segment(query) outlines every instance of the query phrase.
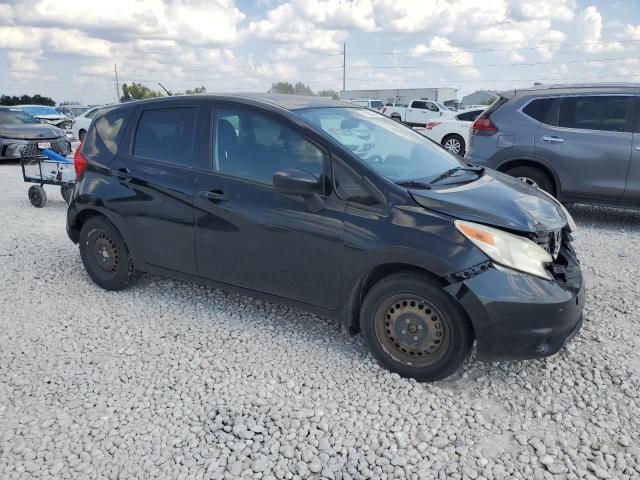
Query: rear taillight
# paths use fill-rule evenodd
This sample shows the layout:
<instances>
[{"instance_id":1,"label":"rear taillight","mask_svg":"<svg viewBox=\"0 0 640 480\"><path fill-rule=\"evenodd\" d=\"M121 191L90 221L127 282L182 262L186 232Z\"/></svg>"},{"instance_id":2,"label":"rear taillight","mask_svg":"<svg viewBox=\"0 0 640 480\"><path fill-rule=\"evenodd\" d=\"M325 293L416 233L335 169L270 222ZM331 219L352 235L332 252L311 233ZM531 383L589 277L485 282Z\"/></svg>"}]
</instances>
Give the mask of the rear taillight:
<instances>
[{"instance_id":1,"label":"rear taillight","mask_svg":"<svg viewBox=\"0 0 640 480\"><path fill-rule=\"evenodd\" d=\"M442 122L440 122L431 121L427 123L425 127L426 129L430 130L440 124Z\"/></svg>"},{"instance_id":2,"label":"rear taillight","mask_svg":"<svg viewBox=\"0 0 640 480\"><path fill-rule=\"evenodd\" d=\"M82 143L81 143L76 150L73 158L76 177L79 177L86 167L88 163L81 153Z\"/></svg>"},{"instance_id":3,"label":"rear taillight","mask_svg":"<svg viewBox=\"0 0 640 480\"><path fill-rule=\"evenodd\" d=\"M492 122L490 118L485 118L479 117L481 118L476 119L471 128L472 133L478 135L492 135L498 131L498 129L494 123Z\"/></svg>"}]
</instances>

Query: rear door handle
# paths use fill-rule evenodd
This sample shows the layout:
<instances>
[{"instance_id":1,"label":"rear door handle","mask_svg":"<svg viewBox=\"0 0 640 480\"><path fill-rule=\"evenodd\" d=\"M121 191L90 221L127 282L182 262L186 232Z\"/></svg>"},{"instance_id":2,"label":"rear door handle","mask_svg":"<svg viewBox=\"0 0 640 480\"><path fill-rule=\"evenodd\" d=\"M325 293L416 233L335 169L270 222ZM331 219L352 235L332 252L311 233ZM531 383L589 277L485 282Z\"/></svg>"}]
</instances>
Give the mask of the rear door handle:
<instances>
[{"instance_id":1,"label":"rear door handle","mask_svg":"<svg viewBox=\"0 0 640 480\"><path fill-rule=\"evenodd\" d=\"M121 168L119 169L113 169L111 170L111 174L116 177L123 180L126 180L131 178L131 173L129 169L125 168Z\"/></svg>"},{"instance_id":2,"label":"rear door handle","mask_svg":"<svg viewBox=\"0 0 640 480\"><path fill-rule=\"evenodd\" d=\"M228 195L223 192L222 190L218 189L214 189L212 190L199 192L199 195L204 198L210 199L211 200L222 201L227 200L229 199Z\"/></svg>"},{"instance_id":3,"label":"rear door handle","mask_svg":"<svg viewBox=\"0 0 640 480\"><path fill-rule=\"evenodd\" d=\"M563 143L564 141L565 140L561 138L556 136L546 136L542 137L542 139L543 141L551 143Z\"/></svg>"}]
</instances>

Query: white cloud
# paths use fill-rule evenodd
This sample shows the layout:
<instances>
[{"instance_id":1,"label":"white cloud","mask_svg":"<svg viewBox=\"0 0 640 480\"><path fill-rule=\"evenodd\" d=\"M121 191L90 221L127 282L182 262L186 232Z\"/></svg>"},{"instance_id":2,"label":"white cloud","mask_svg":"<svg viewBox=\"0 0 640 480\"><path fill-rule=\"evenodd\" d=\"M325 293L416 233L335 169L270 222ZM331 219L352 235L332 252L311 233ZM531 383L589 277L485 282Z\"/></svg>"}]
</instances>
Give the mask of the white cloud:
<instances>
[{"instance_id":1,"label":"white cloud","mask_svg":"<svg viewBox=\"0 0 640 480\"><path fill-rule=\"evenodd\" d=\"M101 39L89 37L86 33L73 29L29 27L3 26L0 30L0 48L29 50L43 48L49 51L64 53L71 53L86 56L97 56L101 57L110 55L111 43Z\"/></svg>"},{"instance_id":2,"label":"white cloud","mask_svg":"<svg viewBox=\"0 0 640 480\"><path fill-rule=\"evenodd\" d=\"M297 13L317 26L327 29L334 30L356 30L371 31L375 29L376 25L372 0L354 0L350 1L340 0L319 0L315 1L301 0L293 0L293 4Z\"/></svg>"},{"instance_id":3,"label":"white cloud","mask_svg":"<svg viewBox=\"0 0 640 480\"><path fill-rule=\"evenodd\" d=\"M92 2L90 7L85 0L23 0L15 5L13 15L16 23L27 22L31 25L50 27L64 27L90 31L96 36L110 40L122 41L143 35L147 38L173 39L185 44L204 45L215 45L232 43L238 39L237 25L244 18L244 14L237 8L232 0L205 1L201 0L174 0L166 2L159 0L112 0L104 2Z\"/></svg>"},{"instance_id":4,"label":"white cloud","mask_svg":"<svg viewBox=\"0 0 640 480\"><path fill-rule=\"evenodd\" d=\"M517 20L523 19L527 20L532 19L547 19L563 21L568 21L573 19L575 14L576 4L575 0L509 0L509 16Z\"/></svg>"},{"instance_id":5,"label":"white cloud","mask_svg":"<svg viewBox=\"0 0 640 480\"><path fill-rule=\"evenodd\" d=\"M251 22L248 27L247 32L254 37L263 40L294 44L307 50L328 52L340 50L339 42L346 38L348 32L341 30L328 30L319 28L310 21L300 16L296 6L290 3L284 3L269 11L264 19Z\"/></svg>"},{"instance_id":6,"label":"white cloud","mask_svg":"<svg viewBox=\"0 0 640 480\"><path fill-rule=\"evenodd\" d=\"M628 40L640 40L640 25L631 25L627 24L624 28L624 32L620 35L623 39Z\"/></svg>"},{"instance_id":7,"label":"white cloud","mask_svg":"<svg viewBox=\"0 0 640 480\"><path fill-rule=\"evenodd\" d=\"M576 46L576 49L589 53L598 53L608 51L621 51L625 48L618 42L602 43L602 35L603 21L600 13L595 6L589 6L580 12L576 20L579 27L576 29L571 42L582 44Z\"/></svg>"}]
</instances>

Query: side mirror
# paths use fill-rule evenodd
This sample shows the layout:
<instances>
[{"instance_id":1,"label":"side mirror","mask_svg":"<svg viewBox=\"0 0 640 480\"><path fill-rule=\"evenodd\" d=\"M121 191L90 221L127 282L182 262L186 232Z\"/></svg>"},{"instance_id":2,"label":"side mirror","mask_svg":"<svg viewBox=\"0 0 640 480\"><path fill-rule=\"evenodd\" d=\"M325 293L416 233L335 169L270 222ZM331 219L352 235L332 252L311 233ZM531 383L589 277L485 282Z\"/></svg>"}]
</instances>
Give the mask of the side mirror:
<instances>
[{"instance_id":1,"label":"side mirror","mask_svg":"<svg viewBox=\"0 0 640 480\"><path fill-rule=\"evenodd\" d=\"M311 173L299 168L291 168L274 173L273 178L273 182L274 190L279 193L293 195L301 195L303 196L315 194L322 192L322 185L321 180Z\"/></svg>"},{"instance_id":2,"label":"side mirror","mask_svg":"<svg viewBox=\"0 0 640 480\"><path fill-rule=\"evenodd\" d=\"M324 210L325 206L324 202L318 193L322 193L322 181L314 175L302 169L296 168L291 168L274 173L273 178L273 182L274 190L278 193L292 195L300 195L304 197L307 210L312 213L318 213Z\"/></svg>"}]
</instances>

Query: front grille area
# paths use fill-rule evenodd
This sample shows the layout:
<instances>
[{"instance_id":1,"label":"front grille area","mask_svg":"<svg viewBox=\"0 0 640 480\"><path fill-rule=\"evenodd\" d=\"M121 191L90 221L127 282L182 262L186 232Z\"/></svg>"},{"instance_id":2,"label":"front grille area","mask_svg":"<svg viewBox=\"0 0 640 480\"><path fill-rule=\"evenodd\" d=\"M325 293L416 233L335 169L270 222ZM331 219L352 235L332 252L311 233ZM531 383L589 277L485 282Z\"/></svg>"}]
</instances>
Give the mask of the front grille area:
<instances>
[{"instance_id":1,"label":"front grille area","mask_svg":"<svg viewBox=\"0 0 640 480\"><path fill-rule=\"evenodd\" d=\"M60 155L65 156L69 155L71 152L71 148L69 142L65 140L61 140L63 141L50 142L51 144L50 150ZM41 151L38 147L36 142L32 142L24 145L21 151L21 157L30 157L37 156L41 155Z\"/></svg>"}]
</instances>

